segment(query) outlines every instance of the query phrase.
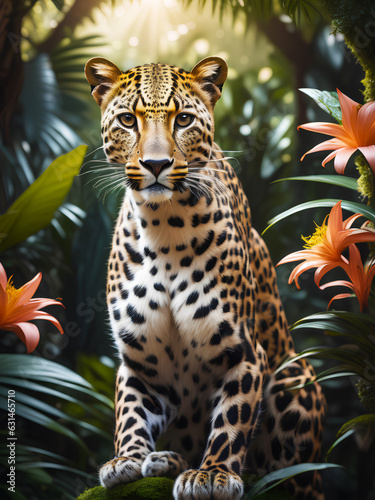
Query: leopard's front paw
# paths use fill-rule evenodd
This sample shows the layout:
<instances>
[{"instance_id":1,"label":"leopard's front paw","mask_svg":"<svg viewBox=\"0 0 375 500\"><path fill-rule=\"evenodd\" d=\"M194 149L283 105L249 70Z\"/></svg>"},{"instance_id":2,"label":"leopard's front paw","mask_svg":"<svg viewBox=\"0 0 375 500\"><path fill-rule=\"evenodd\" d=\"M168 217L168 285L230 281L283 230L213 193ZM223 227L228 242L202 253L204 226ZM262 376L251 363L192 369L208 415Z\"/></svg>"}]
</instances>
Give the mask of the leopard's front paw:
<instances>
[{"instance_id":1,"label":"leopard's front paw","mask_svg":"<svg viewBox=\"0 0 375 500\"><path fill-rule=\"evenodd\" d=\"M141 478L142 474L141 473L142 461L129 457L119 457L111 460L104 464L100 469L99 474L100 482L103 487L110 488L118 484L131 482Z\"/></svg>"},{"instance_id":2,"label":"leopard's front paw","mask_svg":"<svg viewBox=\"0 0 375 500\"><path fill-rule=\"evenodd\" d=\"M218 469L209 471L197 470L189 470L181 474L177 479L174 486L173 493L175 500L227 500L240 500L243 495L243 483L240 477L236 474L222 471Z\"/></svg>"},{"instance_id":3,"label":"leopard's front paw","mask_svg":"<svg viewBox=\"0 0 375 500\"><path fill-rule=\"evenodd\" d=\"M153 477L162 476L171 478L175 478L182 472L189 468L190 464L182 455L171 451L162 451L160 452L151 452L146 458L142 466L142 473L144 477Z\"/></svg>"}]
</instances>

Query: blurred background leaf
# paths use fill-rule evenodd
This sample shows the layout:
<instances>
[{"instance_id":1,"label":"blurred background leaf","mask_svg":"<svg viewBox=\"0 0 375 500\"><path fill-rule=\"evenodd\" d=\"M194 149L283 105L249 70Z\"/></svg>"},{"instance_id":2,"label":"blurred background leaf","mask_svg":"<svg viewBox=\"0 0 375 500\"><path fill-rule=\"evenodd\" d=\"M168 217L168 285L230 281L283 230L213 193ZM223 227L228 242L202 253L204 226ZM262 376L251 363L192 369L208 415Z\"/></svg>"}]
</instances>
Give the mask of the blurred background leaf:
<instances>
[{"instance_id":1,"label":"blurred background leaf","mask_svg":"<svg viewBox=\"0 0 375 500\"><path fill-rule=\"evenodd\" d=\"M10 207L6 213L0 216L0 252L19 243L49 224L55 212L59 207L69 191L75 176L79 173L87 148L86 146L80 146L70 152L57 158L26 190ZM61 211L71 218L74 214L74 208L60 207Z\"/></svg>"}]
</instances>

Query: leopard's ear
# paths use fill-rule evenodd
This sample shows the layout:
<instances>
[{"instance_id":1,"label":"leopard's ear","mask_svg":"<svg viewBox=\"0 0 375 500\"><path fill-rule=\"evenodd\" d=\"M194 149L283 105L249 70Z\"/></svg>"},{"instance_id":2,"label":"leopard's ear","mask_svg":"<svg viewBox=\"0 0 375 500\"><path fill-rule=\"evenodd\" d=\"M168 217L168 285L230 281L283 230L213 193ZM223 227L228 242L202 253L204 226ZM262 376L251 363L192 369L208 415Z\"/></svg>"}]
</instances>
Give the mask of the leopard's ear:
<instances>
[{"instance_id":1,"label":"leopard's ear","mask_svg":"<svg viewBox=\"0 0 375 500\"><path fill-rule=\"evenodd\" d=\"M86 63L85 70L85 76L91 86L91 92L95 100L98 104L100 106L106 93L109 91L122 73L117 66L105 58L96 57L91 59Z\"/></svg>"},{"instance_id":2,"label":"leopard's ear","mask_svg":"<svg viewBox=\"0 0 375 500\"><path fill-rule=\"evenodd\" d=\"M220 97L223 85L226 80L228 71L227 63L221 57L208 57L199 62L192 70L191 73L193 75L200 85L209 95L212 105L214 105Z\"/></svg>"}]
</instances>

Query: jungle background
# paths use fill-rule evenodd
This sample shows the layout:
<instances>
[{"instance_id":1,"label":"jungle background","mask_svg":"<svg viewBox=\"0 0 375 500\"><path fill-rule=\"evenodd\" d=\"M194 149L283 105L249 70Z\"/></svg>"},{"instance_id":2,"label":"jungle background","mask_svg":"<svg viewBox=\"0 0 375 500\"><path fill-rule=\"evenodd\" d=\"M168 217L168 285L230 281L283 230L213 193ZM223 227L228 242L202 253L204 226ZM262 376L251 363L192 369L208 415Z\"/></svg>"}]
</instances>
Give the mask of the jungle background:
<instances>
[{"instance_id":1,"label":"jungle background","mask_svg":"<svg viewBox=\"0 0 375 500\"><path fill-rule=\"evenodd\" d=\"M104 157L101 147L99 109L92 98L83 71L86 61L93 56L107 57L124 70L143 63L164 62L189 70L204 56L219 55L229 63L229 76L216 109L216 143L230 155L250 201L254 225L261 233L273 216L294 205L321 197L342 197L339 187L312 183L275 182L285 177L322 173L320 153L300 163L301 156L317 142L318 136L295 129L301 123L327 120L327 115L298 88L314 88L333 91L337 88L358 102L363 102L363 69L346 45L343 34L332 28L332 2L273 0L133 0L1 0L0 5L0 122L2 138L0 144L0 215L15 201L56 158L85 143L89 152L65 200L46 227L8 248L0 247L0 260L18 287L41 271L44 276L38 294L44 297L61 298L66 309L50 308L66 329L62 336L49 324L40 324L41 342L31 355L13 333L0 332L0 394L2 411L8 389L16 388L17 416L17 493L10 496L18 500L75 499L85 488L97 485L97 466L113 456L113 397L117 357L110 334L105 305L106 266L113 226L123 193L99 188L100 174L94 168ZM324 472L327 499L374 499L374 444L359 433L354 433L333 450L329 460L347 468ZM365 411L356 396L353 377L335 379L323 384L329 410L322 457L331 446L343 422ZM320 224L327 213L318 209L299 213L270 228L264 236L274 262L300 247L300 236L314 232L313 220ZM302 281L301 291L287 283L291 266L278 267L279 287L290 325L303 316L326 309L329 296L316 288L311 275ZM368 31L352 26L359 47L371 44L375 35L375 11L370 2L353 2L339 2L342 17L355 6L368 10ZM331 341L307 329L293 334L298 350ZM0 462L6 473L6 411L1 418L2 440ZM353 162L347 168L347 175L357 176ZM9 494L3 481L1 496ZM330 163L324 173L334 173ZM315 367L322 368L322 361L315 361ZM359 200L354 192L351 199Z\"/></svg>"}]
</instances>

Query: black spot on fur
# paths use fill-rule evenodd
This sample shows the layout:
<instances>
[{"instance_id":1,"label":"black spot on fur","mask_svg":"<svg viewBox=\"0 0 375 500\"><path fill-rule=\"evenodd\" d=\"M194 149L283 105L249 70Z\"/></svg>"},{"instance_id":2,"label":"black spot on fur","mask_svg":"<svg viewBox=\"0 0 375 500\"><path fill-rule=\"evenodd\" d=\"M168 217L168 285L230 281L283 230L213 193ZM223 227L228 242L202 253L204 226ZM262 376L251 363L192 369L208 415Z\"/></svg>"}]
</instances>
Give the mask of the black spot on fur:
<instances>
[{"instance_id":1,"label":"black spot on fur","mask_svg":"<svg viewBox=\"0 0 375 500\"><path fill-rule=\"evenodd\" d=\"M192 439L190 435L186 435L188 436L184 436L181 440L181 443L183 447L186 451L191 451L193 448L193 443Z\"/></svg>"},{"instance_id":2,"label":"black spot on fur","mask_svg":"<svg viewBox=\"0 0 375 500\"><path fill-rule=\"evenodd\" d=\"M189 267L191 264L193 259L192 258L192 257L187 256L182 259L181 258L180 265L182 267Z\"/></svg>"},{"instance_id":3,"label":"black spot on fur","mask_svg":"<svg viewBox=\"0 0 375 500\"><path fill-rule=\"evenodd\" d=\"M130 257L131 261L138 264L142 264L143 262L143 258L141 254L133 249L133 248L129 243L125 243L125 248L127 251Z\"/></svg>"},{"instance_id":4,"label":"black spot on fur","mask_svg":"<svg viewBox=\"0 0 375 500\"><path fill-rule=\"evenodd\" d=\"M293 399L293 395L289 392L284 392L282 393L277 395L275 401L276 406L279 411L283 412L291 402Z\"/></svg>"},{"instance_id":5,"label":"black spot on fur","mask_svg":"<svg viewBox=\"0 0 375 500\"><path fill-rule=\"evenodd\" d=\"M193 281L198 282L199 282L203 279L204 275L205 274L201 271L196 270L192 273L192 277Z\"/></svg>"},{"instance_id":6,"label":"black spot on fur","mask_svg":"<svg viewBox=\"0 0 375 500\"><path fill-rule=\"evenodd\" d=\"M136 285L134 288L134 293L137 297L141 298L145 296L147 291L146 287L143 287L139 285Z\"/></svg>"},{"instance_id":7,"label":"black spot on fur","mask_svg":"<svg viewBox=\"0 0 375 500\"><path fill-rule=\"evenodd\" d=\"M214 236L215 234L213 230L211 230L206 237L203 243L195 248L195 251L196 255L201 255L207 251L207 250L210 246L214 238Z\"/></svg>"},{"instance_id":8,"label":"black spot on fur","mask_svg":"<svg viewBox=\"0 0 375 500\"><path fill-rule=\"evenodd\" d=\"M168 220L168 224L172 226L173 227L177 227L181 228L184 227L184 220L177 216L173 217L170 217Z\"/></svg>"},{"instance_id":9,"label":"black spot on fur","mask_svg":"<svg viewBox=\"0 0 375 500\"><path fill-rule=\"evenodd\" d=\"M129 377L129 378L126 383L127 388L128 387L131 387L143 394L147 394L148 391L147 390L145 386L138 378L134 377Z\"/></svg>"},{"instance_id":10,"label":"black spot on fur","mask_svg":"<svg viewBox=\"0 0 375 500\"><path fill-rule=\"evenodd\" d=\"M241 384L242 391L244 394L248 394L251 389L252 385L253 378L251 374L250 372L246 373L242 379Z\"/></svg>"},{"instance_id":11,"label":"black spot on fur","mask_svg":"<svg viewBox=\"0 0 375 500\"><path fill-rule=\"evenodd\" d=\"M234 405L230 407L227 413L227 417L228 421L231 425L235 425L238 421L238 409L237 405Z\"/></svg>"},{"instance_id":12,"label":"black spot on fur","mask_svg":"<svg viewBox=\"0 0 375 500\"><path fill-rule=\"evenodd\" d=\"M206 272L208 272L212 270L215 266L217 261L217 258L215 257L211 257L207 262L205 268Z\"/></svg>"},{"instance_id":13,"label":"black spot on fur","mask_svg":"<svg viewBox=\"0 0 375 500\"><path fill-rule=\"evenodd\" d=\"M251 408L249 404L245 403L244 403L241 408L241 421L242 423L246 423L249 421L251 414Z\"/></svg>"},{"instance_id":14,"label":"black spot on fur","mask_svg":"<svg viewBox=\"0 0 375 500\"><path fill-rule=\"evenodd\" d=\"M222 433L218 436L216 437L211 446L211 450L210 450L213 455L217 454L222 445L228 440L228 436L227 433Z\"/></svg>"},{"instance_id":15,"label":"black spot on fur","mask_svg":"<svg viewBox=\"0 0 375 500\"><path fill-rule=\"evenodd\" d=\"M141 314L136 311L136 310L132 305L128 304L127 309L127 313L131 320L134 324L143 324L145 321L145 317Z\"/></svg>"},{"instance_id":16,"label":"black spot on fur","mask_svg":"<svg viewBox=\"0 0 375 500\"><path fill-rule=\"evenodd\" d=\"M245 440L244 435L242 431L240 431L237 436L232 445L232 454L234 455L238 453L245 444Z\"/></svg>"}]
</instances>

